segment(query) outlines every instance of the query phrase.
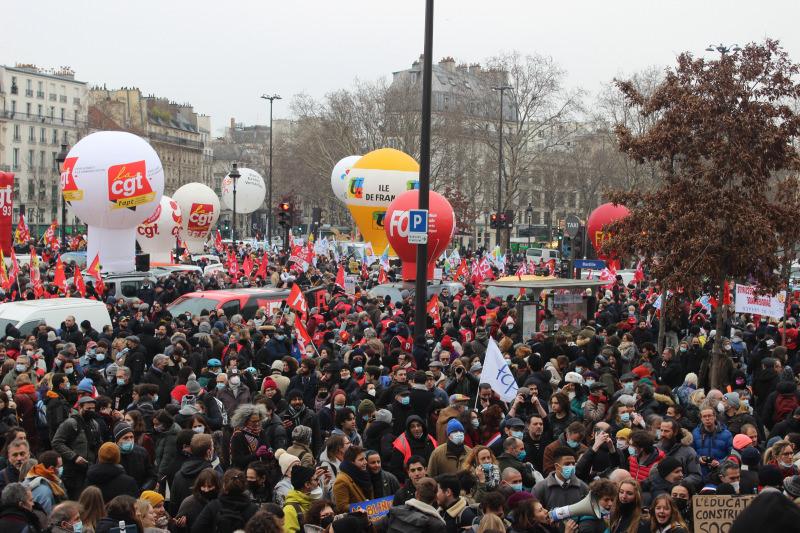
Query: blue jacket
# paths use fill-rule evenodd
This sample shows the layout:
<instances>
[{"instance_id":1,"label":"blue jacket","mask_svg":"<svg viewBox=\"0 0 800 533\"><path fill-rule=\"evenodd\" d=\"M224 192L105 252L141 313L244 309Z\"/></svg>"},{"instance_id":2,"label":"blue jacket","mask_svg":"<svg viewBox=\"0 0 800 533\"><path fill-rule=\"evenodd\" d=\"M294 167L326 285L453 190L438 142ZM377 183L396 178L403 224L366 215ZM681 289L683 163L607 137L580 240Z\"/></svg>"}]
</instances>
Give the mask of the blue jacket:
<instances>
[{"instance_id":1,"label":"blue jacket","mask_svg":"<svg viewBox=\"0 0 800 533\"><path fill-rule=\"evenodd\" d=\"M692 444L697 453L698 457L706 456L721 462L728 456L732 448L732 443L733 437L730 431L717 421L713 433L708 433L703 430L702 424L698 425L692 432L693 440ZM705 465L702 465L702 469L704 478L708 475L709 471Z\"/></svg>"}]
</instances>

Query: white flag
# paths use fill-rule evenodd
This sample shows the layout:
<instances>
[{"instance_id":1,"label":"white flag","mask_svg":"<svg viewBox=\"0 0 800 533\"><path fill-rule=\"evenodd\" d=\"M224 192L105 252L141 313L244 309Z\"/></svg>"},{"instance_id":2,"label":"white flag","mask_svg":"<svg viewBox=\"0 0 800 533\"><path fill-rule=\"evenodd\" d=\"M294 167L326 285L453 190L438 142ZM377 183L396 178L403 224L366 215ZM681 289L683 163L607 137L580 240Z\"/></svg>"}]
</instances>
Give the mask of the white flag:
<instances>
[{"instance_id":1,"label":"white flag","mask_svg":"<svg viewBox=\"0 0 800 533\"><path fill-rule=\"evenodd\" d=\"M514 377L506 361L503 357L494 339L490 337L481 374L480 383L485 383L489 384L494 392L497 393L501 400L508 402L514 400L517 395L518 386Z\"/></svg>"}]
</instances>

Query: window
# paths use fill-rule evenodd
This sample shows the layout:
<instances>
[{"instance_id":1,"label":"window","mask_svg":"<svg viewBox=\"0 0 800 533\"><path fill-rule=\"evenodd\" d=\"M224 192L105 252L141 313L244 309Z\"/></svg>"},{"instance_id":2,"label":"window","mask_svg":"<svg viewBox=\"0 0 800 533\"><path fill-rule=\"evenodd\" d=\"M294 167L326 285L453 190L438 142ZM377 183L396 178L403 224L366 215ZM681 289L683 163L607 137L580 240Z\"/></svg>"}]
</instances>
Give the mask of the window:
<instances>
[{"instance_id":1,"label":"window","mask_svg":"<svg viewBox=\"0 0 800 533\"><path fill-rule=\"evenodd\" d=\"M42 104L38 104L37 107L37 113L39 118L41 118L43 115L43 108Z\"/></svg>"},{"instance_id":2,"label":"window","mask_svg":"<svg viewBox=\"0 0 800 533\"><path fill-rule=\"evenodd\" d=\"M122 296L128 298L132 298L137 297L139 286L139 282L135 281L122 281L121 284L121 288Z\"/></svg>"},{"instance_id":3,"label":"window","mask_svg":"<svg viewBox=\"0 0 800 533\"><path fill-rule=\"evenodd\" d=\"M13 138L16 142L21 140L20 131L20 125L18 124L14 124L14 133Z\"/></svg>"},{"instance_id":4,"label":"window","mask_svg":"<svg viewBox=\"0 0 800 533\"><path fill-rule=\"evenodd\" d=\"M12 76L11 81L11 94L18 94L18 91L17 80L16 76Z\"/></svg>"},{"instance_id":5,"label":"window","mask_svg":"<svg viewBox=\"0 0 800 533\"><path fill-rule=\"evenodd\" d=\"M57 158L57 152L51 152L51 156L52 162L51 160L52 171L55 172L59 172Z\"/></svg>"},{"instance_id":6,"label":"window","mask_svg":"<svg viewBox=\"0 0 800 533\"><path fill-rule=\"evenodd\" d=\"M221 308L225 314L229 318L235 314L239 313L239 300L233 300L223 304Z\"/></svg>"},{"instance_id":7,"label":"window","mask_svg":"<svg viewBox=\"0 0 800 533\"><path fill-rule=\"evenodd\" d=\"M30 117L32 113L32 110L31 103L26 103L26 113L28 117Z\"/></svg>"},{"instance_id":8,"label":"window","mask_svg":"<svg viewBox=\"0 0 800 533\"><path fill-rule=\"evenodd\" d=\"M40 142L42 143L46 143L46 128L40 128Z\"/></svg>"},{"instance_id":9,"label":"window","mask_svg":"<svg viewBox=\"0 0 800 533\"><path fill-rule=\"evenodd\" d=\"M60 110L60 118L62 123L64 123L65 117L65 108L62 107Z\"/></svg>"},{"instance_id":10,"label":"window","mask_svg":"<svg viewBox=\"0 0 800 533\"><path fill-rule=\"evenodd\" d=\"M16 106L17 102L15 100L11 100L11 110L12 114L16 112Z\"/></svg>"},{"instance_id":11,"label":"window","mask_svg":"<svg viewBox=\"0 0 800 533\"><path fill-rule=\"evenodd\" d=\"M53 129L52 132L52 144L58 144L58 133L57 129Z\"/></svg>"},{"instance_id":12,"label":"window","mask_svg":"<svg viewBox=\"0 0 800 533\"><path fill-rule=\"evenodd\" d=\"M49 116L52 121L54 118L54 106L50 106L49 112Z\"/></svg>"},{"instance_id":13,"label":"window","mask_svg":"<svg viewBox=\"0 0 800 533\"><path fill-rule=\"evenodd\" d=\"M31 126L29 128L29 138L28 138L31 142L35 141L35 127Z\"/></svg>"},{"instance_id":14,"label":"window","mask_svg":"<svg viewBox=\"0 0 800 533\"><path fill-rule=\"evenodd\" d=\"M19 148L13 148L13 160L12 158L13 167L15 170L19 168Z\"/></svg>"},{"instance_id":15,"label":"window","mask_svg":"<svg viewBox=\"0 0 800 533\"><path fill-rule=\"evenodd\" d=\"M64 129L62 139L62 144L69 144L68 141L68 131Z\"/></svg>"},{"instance_id":16,"label":"window","mask_svg":"<svg viewBox=\"0 0 800 533\"><path fill-rule=\"evenodd\" d=\"M34 165L34 150L29 150L28 153L28 165L31 169Z\"/></svg>"}]
</instances>

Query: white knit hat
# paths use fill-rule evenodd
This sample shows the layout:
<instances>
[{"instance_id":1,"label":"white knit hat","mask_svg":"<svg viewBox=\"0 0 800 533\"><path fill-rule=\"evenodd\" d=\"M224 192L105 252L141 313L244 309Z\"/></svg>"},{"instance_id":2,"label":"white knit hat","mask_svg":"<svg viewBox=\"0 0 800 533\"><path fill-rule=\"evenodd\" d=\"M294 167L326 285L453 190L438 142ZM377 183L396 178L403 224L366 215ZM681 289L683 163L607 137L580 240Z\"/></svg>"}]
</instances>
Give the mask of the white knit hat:
<instances>
[{"instance_id":1,"label":"white knit hat","mask_svg":"<svg viewBox=\"0 0 800 533\"><path fill-rule=\"evenodd\" d=\"M299 458L287 452L282 448L275 451L275 456L278 460L279 465L281 471L284 476L287 476L291 467L296 463L300 463Z\"/></svg>"}]
</instances>

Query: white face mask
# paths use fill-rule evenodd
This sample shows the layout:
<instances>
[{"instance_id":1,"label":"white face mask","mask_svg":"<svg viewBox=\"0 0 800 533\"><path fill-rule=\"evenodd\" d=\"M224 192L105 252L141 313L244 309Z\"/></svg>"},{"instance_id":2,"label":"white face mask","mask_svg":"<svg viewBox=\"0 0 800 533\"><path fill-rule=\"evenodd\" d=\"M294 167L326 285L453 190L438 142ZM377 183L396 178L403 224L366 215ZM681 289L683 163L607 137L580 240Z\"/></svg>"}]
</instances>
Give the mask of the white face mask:
<instances>
[{"instance_id":1,"label":"white face mask","mask_svg":"<svg viewBox=\"0 0 800 533\"><path fill-rule=\"evenodd\" d=\"M233 387L238 387L240 384L240 378L238 377L232 377L229 381L230 386Z\"/></svg>"},{"instance_id":2,"label":"white face mask","mask_svg":"<svg viewBox=\"0 0 800 533\"><path fill-rule=\"evenodd\" d=\"M309 497L313 500L319 500L323 495L323 489L319 486L313 490L309 493Z\"/></svg>"},{"instance_id":3,"label":"white face mask","mask_svg":"<svg viewBox=\"0 0 800 533\"><path fill-rule=\"evenodd\" d=\"M739 493L740 487L740 482L738 481L734 482L731 482L730 484L733 488L736 493Z\"/></svg>"}]
</instances>

